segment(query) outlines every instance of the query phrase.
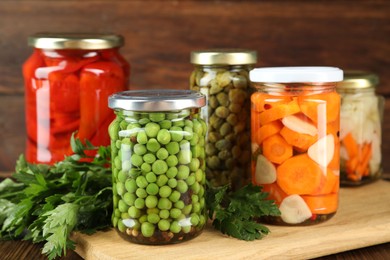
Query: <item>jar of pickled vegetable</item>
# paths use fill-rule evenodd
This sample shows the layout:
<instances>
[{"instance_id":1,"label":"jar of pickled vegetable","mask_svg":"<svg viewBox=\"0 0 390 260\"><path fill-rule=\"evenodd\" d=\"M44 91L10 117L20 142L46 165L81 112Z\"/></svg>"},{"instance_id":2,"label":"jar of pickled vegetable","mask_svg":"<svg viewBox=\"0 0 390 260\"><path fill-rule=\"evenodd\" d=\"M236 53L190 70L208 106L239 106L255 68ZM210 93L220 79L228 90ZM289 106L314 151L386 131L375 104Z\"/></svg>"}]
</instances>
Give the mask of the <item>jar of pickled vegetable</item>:
<instances>
[{"instance_id":1,"label":"jar of pickled vegetable","mask_svg":"<svg viewBox=\"0 0 390 260\"><path fill-rule=\"evenodd\" d=\"M25 84L25 105L27 136L26 151L26 158L29 162L50 164L62 160L64 156L71 153L70 140L72 133L77 132L77 137L83 141L88 140L94 145L109 145L108 126L115 116L112 110L108 109L107 102L108 96L116 92L127 90L129 75L129 65L119 53L119 49L123 44L123 39L120 35L97 34L59 34L39 33L29 37L28 42L34 49L32 54L23 65L23 73Z\"/></svg>"},{"instance_id":2,"label":"jar of pickled vegetable","mask_svg":"<svg viewBox=\"0 0 390 260\"><path fill-rule=\"evenodd\" d=\"M359 185L371 182L380 178L382 173L381 164L381 127L384 105L384 97L376 94L375 90L379 82L377 75L368 72L358 71L351 71L346 73L343 81L338 84L337 90L341 97L340 128L340 177L341 185L349 186L352 185Z\"/></svg>"},{"instance_id":3,"label":"jar of pickled vegetable","mask_svg":"<svg viewBox=\"0 0 390 260\"><path fill-rule=\"evenodd\" d=\"M257 53L251 50L229 49L222 49L218 50L211 50L195 51L191 53L191 63L194 64L194 70L191 75L190 80L190 89L199 91L207 97L207 106L202 109L202 116L208 124L208 131L206 139L206 175L211 184L215 186L225 185L229 184L234 190L250 182L250 95L251 91L249 77L249 71L257 61Z\"/></svg>"},{"instance_id":4,"label":"jar of pickled vegetable","mask_svg":"<svg viewBox=\"0 0 390 260\"><path fill-rule=\"evenodd\" d=\"M273 68L260 68L250 71L250 78L257 91L251 95L252 184L262 186L264 191L269 194L269 198L275 201L281 212L281 217L271 217L263 220L271 223L285 225L306 225L318 223L330 218L336 213L338 206L339 174L339 128L340 98L336 90L336 83L344 79L342 70L332 67L277 67Z\"/></svg>"},{"instance_id":5,"label":"jar of pickled vegetable","mask_svg":"<svg viewBox=\"0 0 390 260\"><path fill-rule=\"evenodd\" d=\"M111 142L113 182L113 198L114 210L112 218L113 225L121 236L129 241L142 244L151 244L155 245L176 243L188 240L200 234L206 224L205 197L205 145L206 123L200 118L200 108L206 105L205 97L198 92L187 90L141 90L121 92L109 97L109 107L115 110L116 118L109 127Z\"/></svg>"}]
</instances>

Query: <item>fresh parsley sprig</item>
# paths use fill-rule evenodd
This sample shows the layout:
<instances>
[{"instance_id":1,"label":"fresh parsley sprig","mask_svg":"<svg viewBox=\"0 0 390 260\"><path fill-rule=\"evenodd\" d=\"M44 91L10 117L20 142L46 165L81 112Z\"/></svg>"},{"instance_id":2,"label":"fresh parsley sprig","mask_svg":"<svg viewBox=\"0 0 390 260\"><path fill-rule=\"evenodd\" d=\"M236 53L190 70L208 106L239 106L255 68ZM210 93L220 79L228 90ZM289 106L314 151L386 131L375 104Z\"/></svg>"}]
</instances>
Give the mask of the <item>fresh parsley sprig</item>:
<instances>
[{"instance_id":1,"label":"fresh parsley sprig","mask_svg":"<svg viewBox=\"0 0 390 260\"><path fill-rule=\"evenodd\" d=\"M280 212L274 201L265 199L267 198L267 193L263 192L261 187L249 184L234 192L230 191L228 185L219 187L212 187L209 183L207 186L206 201L209 218L212 219L212 224L214 228L220 231L224 234L243 240L250 241L257 239L261 239L271 231L265 226L257 221L264 216L279 216Z\"/></svg>"},{"instance_id":2,"label":"fresh parsley sprig","mask_svg":"<svg viewBox=\"0 0 390 260\"><path fill-rule=\"evenodd\" d=\"M0 183L0 239L10 239L21 238L35 243L44 242L42 253L46 254L50 260L67 253L66 249L75 249L75 243L69 238L72 231L91 233L109 226L112 212L112 190L111 171L109 166L110 160L110 147L99 147L97 157L91 157L86 154L86 150L97 149L87 141L85 145L79 140L72 137L71 144L74 154L51 166L43 164L29 164L21 154L17 162L15 172L12 177L17 181L6 179Z\"/></svg>"}]
</instances>

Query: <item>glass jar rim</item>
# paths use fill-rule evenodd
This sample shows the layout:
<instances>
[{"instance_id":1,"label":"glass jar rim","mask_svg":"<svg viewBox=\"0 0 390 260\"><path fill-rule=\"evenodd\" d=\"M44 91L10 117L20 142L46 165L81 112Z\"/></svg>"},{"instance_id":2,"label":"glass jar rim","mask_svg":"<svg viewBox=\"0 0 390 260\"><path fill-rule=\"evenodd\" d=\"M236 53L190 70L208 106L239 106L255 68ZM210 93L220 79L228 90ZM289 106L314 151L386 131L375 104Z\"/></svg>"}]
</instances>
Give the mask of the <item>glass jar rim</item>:
<instances>
[{"instance_id":1,"label":"glass jar rim","mask_svg":"<svg viewBox=\"0 0 390 260\"><path fill-rule=\"evenodd\" d=\"M191 52L190 61L192 64L199 65L244 65L255 64L257 61L257 52L253 50L239 49L225 49L213 49L193 51Z\"/></svg>"},{"instance_id":2,"label":"glass jar rim","mask_svg":"<svg viewBox=\"0 0 390 260\"><path fill-rule=\"evenodd\" d=\"M192 108L199 108L206 105L206 97L201 93L196 91L190 90L161 89L154 89L152 90L130 90L116 93L110 96L108 100L108 106L113 109L117 110L140 111L151 112L174 111Z\"/></svg>"},{"instance_id":3,"label":"glass jar rim","mask_svg":"<svg viewBox=\"0 0 390 260\"><path fill-rule=\"evenodd\" d=\"M343 80L343 71L336 67L312 66L293 66L289 67L272 67L256 68L250 71L249 75L251 82L268 83L306 83L310 82L317 83L324 83L339 82Z\"/></svg>"},{"instance_id":4,"label":"glass jar rim","mask_svg":"<svg viewBox=\"0 0 390 260\"><path fill-rule=\"evenodd\" d=\"M43 49L78 49L87 50L106 49L118 47L123 46L124 42L124 38L120 35L115 34L81 33L57 33L42 32L34 34L28 37L28 45L36 48Z\"/></svg>"}]
</instances>

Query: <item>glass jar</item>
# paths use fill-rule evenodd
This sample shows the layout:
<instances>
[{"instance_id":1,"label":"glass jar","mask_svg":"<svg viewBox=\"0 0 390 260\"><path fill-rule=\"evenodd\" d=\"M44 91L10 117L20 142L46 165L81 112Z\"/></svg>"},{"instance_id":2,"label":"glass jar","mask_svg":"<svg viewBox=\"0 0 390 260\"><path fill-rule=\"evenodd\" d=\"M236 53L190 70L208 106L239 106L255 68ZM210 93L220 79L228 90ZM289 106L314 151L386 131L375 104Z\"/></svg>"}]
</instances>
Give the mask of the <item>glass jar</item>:
<instances>
[{"instance_id":1,"label":"glass jar","mask_svg":"<svg viewBox=\"0 0 390 260\"><path fill-rule=\"evenodd\" d=\"M384 97L375 94L375 89L379 82L377 75L368 72L358 71L346 72L344 80L338 84L337 90L341 97L340 128L340 181L342 186L360 185L371 182L380 178L382 173L381 164L381 138L382 134L381 125L383 116L384 102Z\"/></svg>"},{"instance_id":2,"label":"glass jar","mask_svg":"<svg viewBox=\"0 0 390 260\"><path fill-rule=\"evenodd\" d=\"M336 83L342 80L344 74L341 69L330 67L277 67L253 69L250 73L250 78L256 90L251 97L252 180L252 184L262 186L264 191L269 193L269 198L275 201L281 212L281 217L270 217L263 220L274 224L289 225L308 225L318 223L330 218L336 213L338 206L339 176L339 122L340 98L336 90Z\"/></svg>"},{"instance_id":3,"label":"glass jar","mask_svg":"<svg viewBox=\"0 0 390 260\"><path fill-rule=\"evenodd\" d=\"M222 49L218 50L211 50L195 51L191 53L191 63L194 64L194 70L191 75L190 80L190 89L199 91L205 95L207 99L207 107L202 108L202 116L208 124L208 133L206 139L206 174L207 178L213 186L218 186L230 184L233 190L234 190L250 182L250 95L251 91L249 77L249 71L257 61L257 56L256 52L251 50L229 49Z\"/></svg>"},{"instance_id":4,"label":"glass jar","mask_svg":"<svg viewBox=\"0 0 390 260\"><path fill-rule=\"evenodd\" d=\"M109 127L111 142L113 182L113 196L114 210L112 218L113 225L122 237L132 242L143 244L170 244L185 241L195 237L201 233L207 221L205 206L205 144L206 124L200 117L200 108L206 105L205 97L198 92L187 90L141 90L121 92L109 97L109 107L115 110L116 118Z\"/></svg>"},{"instance_id":5,"label":"glass jar","mask_svg":"<svg viewBox=\"0 0 390 260\"><path fill-rule=\"evenodd\" d=\"M83 141L88 140L94 145L109 145L108 126L115 116L112 110L107 107L108 96L116 92L127 90L129 75L129 65L119 53L119 47L123 45L123 38L118 35L94 34L59 34L39 33L29 37L28 42L34 49L32 54L23 65L23 73L25 84L25 107L27 135L26 152L26 160L33 163L46 163L50 164L62 160L64 156L71 153L70 141L71 135L77 131L77 137Z\"/></svg>"}]
</instances>

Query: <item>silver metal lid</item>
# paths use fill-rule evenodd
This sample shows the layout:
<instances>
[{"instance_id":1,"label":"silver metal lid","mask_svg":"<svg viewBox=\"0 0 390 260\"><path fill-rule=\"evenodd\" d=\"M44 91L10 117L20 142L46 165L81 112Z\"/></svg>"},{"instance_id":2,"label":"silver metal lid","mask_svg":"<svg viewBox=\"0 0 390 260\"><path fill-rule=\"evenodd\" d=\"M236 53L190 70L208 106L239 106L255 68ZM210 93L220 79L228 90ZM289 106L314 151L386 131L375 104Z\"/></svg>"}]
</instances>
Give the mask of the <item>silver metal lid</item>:
<instances>
[{"instance_id":1,"label":"silver metal lid","mask_svg":"<svg viewBox=\"0 0 390 260\"><path fill-rule=\"evenodd\" d=\"M199 108L206 105L206 99L204 95L199 92L190 90L158 89L153 90L133 90L121 92L111 95L108 100L108 106L113 109L118 109L132 111L145 111L149 112L162 111L172 111L193 108Z\"/></svg>"},{"instance_id":2,"label":"silver metal lid","mask_svg":"<svg viewBox=\"0 0 390 260\"><path fill-rule=\"evenodd\" d=\"M78 49L89 50L106 49L123 46L124 40L122 36L113 34L103 34L81 33L36 33L28 38L28 45L36 48L47 49Z\"/></svg>"},{"instance_id":3,"label":"silver metal lid","mask_svg":"<svg viewBox=\"0 0 390 260\"><path fill-rule=\"evenodd\" d=\"M344 75L344 79L343 81L338 83L337 88L340 89L358 89L371 88L376 87L379 83L379 77L375 74L370 72L364 71L346 71Z\"/></svg>"},{"instance_id":4,"label":"silver metal lid","mask_svg":"<svg viewBox=\"0 0 390 260\"><path fill-rule=\"evenodd\" d=\"M257 52L252 50L238 49L211 49L209 50L205 50L195 51L191 52L190 60L192 64L203 65L238 65L255 64L257 61Z\"/></svg>"}]
</instances>

